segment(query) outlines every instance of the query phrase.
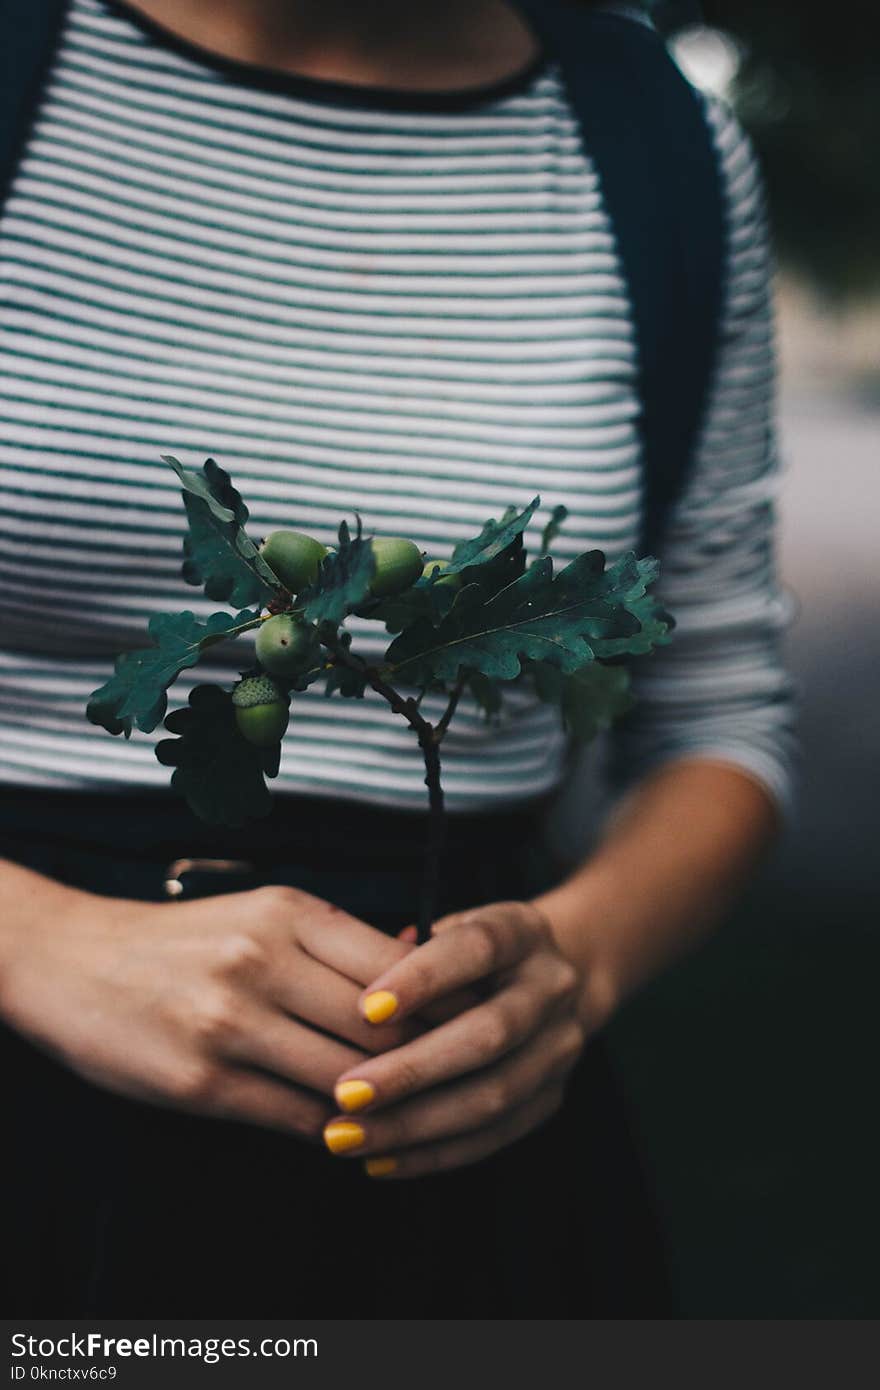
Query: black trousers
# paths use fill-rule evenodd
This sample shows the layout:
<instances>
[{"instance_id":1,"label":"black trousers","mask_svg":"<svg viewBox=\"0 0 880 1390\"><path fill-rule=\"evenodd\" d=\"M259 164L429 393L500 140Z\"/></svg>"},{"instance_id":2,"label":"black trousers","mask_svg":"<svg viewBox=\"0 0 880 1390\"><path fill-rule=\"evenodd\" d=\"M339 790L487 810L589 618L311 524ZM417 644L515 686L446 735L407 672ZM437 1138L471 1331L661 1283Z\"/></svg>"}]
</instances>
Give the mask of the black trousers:
<instances>
[{"instance_id":1,"label":"black trousers","mask_svg":"<svg viewBox=\"0 0 880 1390\"><path fill-rule=\"evenodd\" d=\"M295 1139L228 1122L197 1118L129 1101L89 1085L8 1030L2 1036L6 1105L4 1307L22 1316L605 1317L671 1316L660 1238L617 1088L602 1045L591 1043L571 1082L564 1109L541 1129L497 1156L451 1174L400 1183L370 1181L356 1162L340 1160ZM233 876L195 869L178 878L189 897L283 881L326 897L388 932L414 920L424 832L423 816L312 798L280 798L272 817L248 832L220 832L196 822L170 794L104 797L5 790L0 798L3 855L90 891L150 901L163 901L168 864L182 857L247 860ZM535 807L504 815L453 817L443 879L445 911L531 892L550 871L536 852Z\"/></svg>"}]
</instances>

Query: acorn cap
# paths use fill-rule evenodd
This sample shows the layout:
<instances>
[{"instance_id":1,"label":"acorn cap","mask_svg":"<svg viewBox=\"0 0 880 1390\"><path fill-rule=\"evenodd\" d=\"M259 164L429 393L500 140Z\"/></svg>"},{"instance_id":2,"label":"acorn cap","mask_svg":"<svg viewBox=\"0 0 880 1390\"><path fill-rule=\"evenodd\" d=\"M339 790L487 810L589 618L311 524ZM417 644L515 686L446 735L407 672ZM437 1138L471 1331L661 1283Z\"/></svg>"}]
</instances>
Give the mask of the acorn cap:
<instances>
[{"instance_id":1,"label":"acorn cap","mask_svg":"<svg viewBox=\"0 0 880 1390\"><path fill-rule=\"evenodd\" d=\"M232 704L238 708L246 708L282 702L286 702L286 696L274 681L264 674L259 676L246 677L236 685L232 692Z\"/></svg>"}]
</instances>

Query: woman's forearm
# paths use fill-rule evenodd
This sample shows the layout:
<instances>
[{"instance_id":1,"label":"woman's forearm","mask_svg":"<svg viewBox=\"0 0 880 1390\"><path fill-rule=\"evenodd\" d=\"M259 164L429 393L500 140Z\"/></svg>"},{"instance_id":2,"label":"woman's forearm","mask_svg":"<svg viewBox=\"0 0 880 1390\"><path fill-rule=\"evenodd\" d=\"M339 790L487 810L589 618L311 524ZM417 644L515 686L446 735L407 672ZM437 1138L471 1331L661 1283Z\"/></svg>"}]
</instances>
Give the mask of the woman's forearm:
<instances>
[{"instance_id":1,"label":"woman's forearm","mask_svg":"<svg viewBox=\"0 0 880 1390\"><path fill-rule=\"evenodd\" d=\"M779 821L775 804L757 781L730 765L703 759L689 759L667 765L647 778L620 807L598 849L565 882L535 900L549 922L560 948L577 966L584 981L584 1014L595 1024L606 1020L619 1002L712 927L773 838Z\"/></svg>"},{"instance_id":2,"label":"woman's forearm","mask_svg":"<svg viewBox=\"0 0 880 1390\"><path fill-rule=\"evenodd\" d=\"M0 1017L7 1018L8 994L8 982L12 966L39 926L46 921L59 921L65 912L75 900L84 899L87 895L11 861L0 859Z\"/></svg>"}]
</instances>

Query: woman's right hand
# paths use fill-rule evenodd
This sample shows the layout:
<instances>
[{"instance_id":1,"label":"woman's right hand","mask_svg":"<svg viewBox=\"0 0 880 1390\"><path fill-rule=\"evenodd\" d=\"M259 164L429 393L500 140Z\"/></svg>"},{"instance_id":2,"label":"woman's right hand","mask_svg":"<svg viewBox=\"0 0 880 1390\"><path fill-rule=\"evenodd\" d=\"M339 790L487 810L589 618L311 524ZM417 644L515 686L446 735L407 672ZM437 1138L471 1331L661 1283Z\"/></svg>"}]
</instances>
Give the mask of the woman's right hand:
<instances>
[{"instance_id":1,"label":"woman's right hand","mask_svg":"<svg viewBox=\"0 0 880 1390\"><path fill-rule=\"evenodd\" d=\"M361 1018L357 1000L362 987L411 949L308 893L272 886L182 903L150 904L86 894L6 863L0 884L8 924L14 898L18 928L6 936L0 973L0 1013L15 1028L93 1083L136 1099L275 1128L318 1141L327 1118L339 1108L330 1101L335 1080L370 1054L405 1041L407 1027L377 1030Z\"/></svg>"}]
</instances>

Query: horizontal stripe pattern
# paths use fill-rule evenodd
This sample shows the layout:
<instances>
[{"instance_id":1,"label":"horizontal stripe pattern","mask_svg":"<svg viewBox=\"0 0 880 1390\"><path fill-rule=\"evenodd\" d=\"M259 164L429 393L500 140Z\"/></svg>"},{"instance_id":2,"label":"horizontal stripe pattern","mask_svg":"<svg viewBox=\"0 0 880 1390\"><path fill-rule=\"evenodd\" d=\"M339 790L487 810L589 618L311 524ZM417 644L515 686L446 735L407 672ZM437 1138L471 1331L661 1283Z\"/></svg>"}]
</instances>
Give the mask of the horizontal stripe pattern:
<instances>
[{"instance_id":1,"label":"horizontal stripe pattern","mask_svg":"<svg viewBox=\"0 0 880 1390\"><path fill-rule=\"evenodd\" d=\"M212 453L232 472L251 508L254 535L291 525L331 541L340 516L360 510L371 531L406 534L438 558L509 504L543 495L534 535L558 502L572 513L553 554L562 562L593 546L615 557L636 543L641 497L634 334L610 224L556 69L546 65L518 88L454 111L344 106L243 81L148 34L116 5L75 0L0 227L0 490L0 780L21 785L93 788L164 784L149 737L113 740L84 722L83 707L115 651L141 643L150 612L185 607L206 615L213 607L180 580L181 498L158 453L171 450L193 465ZM641 672L639 714L613 742L615 776L628 780L661 758L708 751L738 763L785 799L792 755L788 689L777 647L786 612L772 567L772 351L764 213L753 158L734 120L716 103L708 108L729 197L730 247L723 353L692 483L675 516L664 559L664 591L680 622L676 644ZM423 804L423 772L410 734L372 694L359 703L311 692L297 699L277 789L353 796L394 805ZM511 690L497 725L464 699L445 746L444 779L453 810L500 805L552 789L564 777L568 746L552 712L523 690ZM175 702L202 678L228 682L247 658L237 645L175 686ZM382 652L382 631L355 621L354 640L368 656Z\"/></svg>"}]
</instances>

